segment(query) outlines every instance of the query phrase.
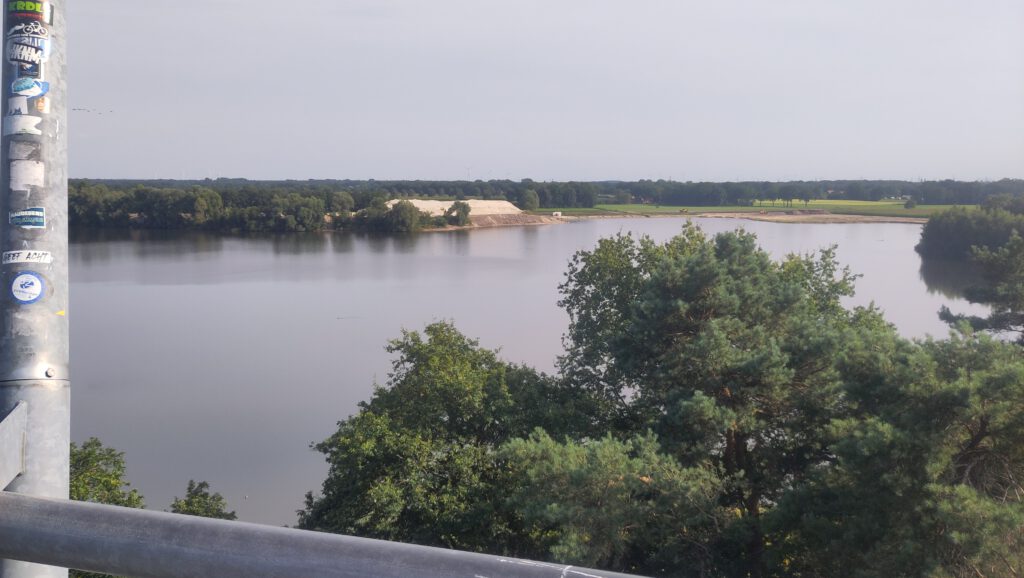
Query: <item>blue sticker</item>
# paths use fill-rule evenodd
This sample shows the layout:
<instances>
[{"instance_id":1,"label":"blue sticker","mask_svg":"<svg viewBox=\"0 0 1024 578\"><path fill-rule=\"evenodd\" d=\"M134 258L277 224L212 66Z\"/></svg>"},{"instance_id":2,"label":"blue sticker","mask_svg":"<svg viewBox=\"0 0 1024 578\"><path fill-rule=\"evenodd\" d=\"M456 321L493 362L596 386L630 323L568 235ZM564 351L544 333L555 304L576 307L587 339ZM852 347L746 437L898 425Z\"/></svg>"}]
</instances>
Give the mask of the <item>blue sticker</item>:
<instances>
[{"instance_id":1,"label":"blue sticker","mask_svg":"<svg viewBox=\"0 0 1024 578\"><path fill-rule=\"evenodd\" d=\"M46 225L45 207L33 207L18 211L13 211L9 212L9 223L10 225L26 229L44 229Z\"/></svg>"},{"instance_id":2,"label":"blue sticker","mask_svg":"<svg viewBox=\"0 0 1024 578\"><path fill-rule=\"evenodd\" d=\"M11 287L11 293L13 297L18 303L25 304L31 304L35 303L41 299L45 292L45 284L41 275L31 271L23 271L16 276L12 282Z\"/></svg>"},{"instance_id":3,"label":"blue sticker","mask_svg":"<svg viewBox=\"0 0 1024 578\"><path fill-rule=\"evenodd\" d=\"M28 77L21 77L12 82L12 93L16 95L31 98L42 96L48 93L49 87L49 83Z\"/></svg>"}]
</instances>

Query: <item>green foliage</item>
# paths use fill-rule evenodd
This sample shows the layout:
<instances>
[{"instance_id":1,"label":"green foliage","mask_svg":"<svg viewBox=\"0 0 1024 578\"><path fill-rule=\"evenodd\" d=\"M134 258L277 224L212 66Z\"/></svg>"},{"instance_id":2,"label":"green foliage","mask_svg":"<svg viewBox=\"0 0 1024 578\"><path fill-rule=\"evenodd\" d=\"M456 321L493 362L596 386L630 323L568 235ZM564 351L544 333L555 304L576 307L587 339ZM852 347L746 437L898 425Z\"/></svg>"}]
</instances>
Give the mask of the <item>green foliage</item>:
<instances>
[{"instance_id":1,"label":"green foliage","mask_svg":"<svg viewBox=\"0 0 1024 578\"><path fill-rule=\"evenodd\" d=\"M314 448L326 455L331 468L320 496L307 495L305 510L299 512L299 524L304 528L481 551L500 543L513 550L525 547L517 544L518 534L508 529L517 522L493 497L502 493L506 473L496 459L496 447L514 436L526 436L535 424L552 424L556 432L573 421L558 414L562 407L542 402L565 399L551 380L529 369L500 362L492 351L482 349L448 323L433 323L421 333L405 332L387 348L397 356L387 386L377 386L371 401L362 403L358 414L339 424L338 432Z\"/></svg>"},{"instance_id":2,"label":"green foliage","mask_svg":"<svg viewBox=\"0 0 1024 578\"><path fill-rule=\"evenodd\" d=\"M503 447L502 456L519 480L509 501L521 515L529 533L537 537L538 544L550 558L568 563L593 567L613 567L629 571L692 576L707 575L713 566L708 547L716 535L715 528L727 523L727 512L716 502L723 485L714 473L698 468L682 468L675 459L662 453L657 439L651 433L621 442L609 436L597 441L558 443L541 430L526 439L514 440Z\"/></svg>"},{"instance_id":3,"label":"green foliage","mask_svg":"<svg viewBox=\"0 0 1024 578\"><path fill-rule=\"evenodd\" d=\"M1000 195L988 199L983 210L950 209L932 217L922 231L922 240L916 249L926 258L941 258L971 262L979 266L984 275L969 282L965 295L971 302L990 305L993 312L986 318L955 314L944 307L940 313L941 318L953 325L967 323L976 330L1016 334L1019 343L1024 344L1024 242L1019 235L1024 229L1024 195Z\"/></svg>"},{"instance_id":4,"label":"green foliage","mask_svg":"<svg viewBox=\"0 0 1024 578\"><path fill-rule=\"evenodd\" d=\"M415 232L426 226L431 225L443 226L445 222L444 218L440 218L435 221L428 213L419 211L414 204L406 200L396 202L389 208L383 198L375 198L369 207L357 213L353 222L358 229L369 231L405 234Z\"/></svg>"},{"instance_id":5,"label":"green foliage","mask_svg":"<svg viewBox=\"0 0 1024 578\"><path fill-rule=\"evenodd\" d=\"M446 210L444 215L446 223L450 225L463 226L470 224L470 214L471 208L468 203L456 200L448 210Z\"/></svg>"},{"instance_id":6,"label":"green foliage","mask_svg":"<svg viewBox=\"0 0 1024 578\"><path fill-rule=\"evenodd\" d=\"M420 217L420 211L411 203L407 201L400 201L394 204L385 216L386 229L391 232L402 233L407 233L414 232L421 228Z\"/></svg>"},{"instance_id":7,"label":"green foliage","mask_svg":"<svg viewBox=\"0 0 1024 578\"><path fill-rule=\"evenodd\" d=\"M228 511L226 500L218 493L210 493L208 482L204 481L197 483L193 480L189 480L185 498L176 497L171 505L171 513L183 514L201 517L231 520L236 520L238 515L233 511Z\"/></svg>"},{"instance_id":8,"label":"green foliage","mask_svg":"<svg viewBox=\"0 0 1024 578\"><path fill-rule=\"evenodd\" d=\"M534 211L540 208L540 201L537 192L533 189L527 189L522 196L522 200L520 204L520 209L527 211Z\"/></svg>"},{"instance_id":9,"label":"green foliage","mask_svg":"<svg viewBox=\"0 0 1024 578\"><path fill-rule=\"evenodd\" d=\"M355 207L355 200L349 191L336 191L331 193L327 209L333 213L343 213L352 211Z\"/></svg>"},{"instance_id":10,"label":"green foliage","mask_svg":"<svg viewBox=\"0 0 1024 578\"><path fill-rule=\"evenodd\" d=\"M123 452L103 446L102 442L96 438L91 438L79 446L72 442L70 450L70 496L71 500L92 502L134 508L144 508L143 497L134 489L129 489L130 484L124 479L126 466Z\"/></svg>"},{"instance_id":11,"label":"green foliage","mask_svg":"<svg viewBox=\"0 0 1024 578\"><path fill-rule=\"evenodd\" d=\"M665 244L619 235L573 257L560 293L570 321L557 379L502 361L447 323L433 323L422 333L406 332L388 348L396 357L388 382L329 438L316 446L331 466L320 496L309 494L299 521L304 528L545 559L657 576L836 577L906 576L911 577L1012 576L1021 568L1024 525L1024 357L1019 347L966 331L945 341L907 342L872 308L845 309L840 300L852 294L855 277L836 263L834 249L774 261L743 231L709 237L691 225ZM1004 269L1019 240L1004 252L981 253Z\"/></svg>"},{"instance_id":12,"label":"green foliage","mask_svg":"<svg viewBox=\"0 0 1024 578\"><path fill-rule=\"evenodd\" d=\"M125 467L124 454L112 448L105 447L97 438L91 438L79 446L72 442L70 446L70 499L133 508L144 508L143 498L137 490L129 488L130 484L125 480ZM71 578L113 578L108 575L72 570L70 574Z\"/></svg>"},{"instance_id":13,"label":"green foliage","mask_svg":"<svg viewBox=\"0 0 1024 578\"><path fill-rule=\"evenodd\" d=\"M910 344L893 337L855 343L845 364L854 378L847 385L851 416L833 422L835 455L830 466L815 472L810 484L788 494L779 505L777 522L785 522L784 556L797 575L858 576L1012 576L1022 562L1024 471L1020 441L1024 431L1024 369L1019 348L970 334L945 341Z\"/></svg>"},{"instance_id":14,"label":"green foliage","mask_svg":"<svg viewBox=\"0 0 1024 578\"><path fill-rule=\"evenodd\" d=\"M1024 231L1024 215L1015 214L1000 208L986 208L982 210L955 207L932 216L922 230L921 240L916 249L923 257L958 260L966 260L970 258L975 247L993 250L1005 245L1014 231Z\"/></svg>"},{"instance_id":15,"label":"green foliage","mask_svg":"<svg viewBox=\"0 0 1024 578\"><path fill-rule=\"evenodd\" d=\"M966 296L971 302L988 304L992 311L988 317L956 315L944 307L940 314L943 319L954 325L965 322L975 329L1000 333L1016 334L1018 343L1024 345L1024 241L1015 229L1005 244L997 249L975 248L972 259L981 266L985 277L967 289Z\"/></svg>"}]
</instances>

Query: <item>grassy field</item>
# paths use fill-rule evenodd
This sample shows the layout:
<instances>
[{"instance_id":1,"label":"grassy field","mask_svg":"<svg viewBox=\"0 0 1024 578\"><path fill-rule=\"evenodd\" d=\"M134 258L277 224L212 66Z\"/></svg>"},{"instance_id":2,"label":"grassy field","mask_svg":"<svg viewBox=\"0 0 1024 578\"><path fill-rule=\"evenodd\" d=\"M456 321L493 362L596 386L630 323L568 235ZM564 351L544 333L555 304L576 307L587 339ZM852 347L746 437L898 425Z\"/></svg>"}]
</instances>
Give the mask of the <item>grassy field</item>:
<instances>
[{"instance_id":1,"label":"grassy field","mask_svg":"<svg viewBox=\"0 0 1024 578\"><path fill-rule=\"evenodd\" d=\"M598 205L592 209L547 209L537 213L546 214L555 211L561 211L566 215L604 215L629 214L642 215L697 214L709 212L721 213L728 212L782 212L798 210L822 210L830 213L841 214L894 217L927 217L934 213L948 208L953 205L919 205L912 209L906 209L903 202L893 201L856 201L814 200L807 204L797 201L790 207L785 207L779 202L774 207L769 203L752 206L720 206L716 207L700 206L681 207L675 206L634 205Z\"/></svg>"}]
</instances>

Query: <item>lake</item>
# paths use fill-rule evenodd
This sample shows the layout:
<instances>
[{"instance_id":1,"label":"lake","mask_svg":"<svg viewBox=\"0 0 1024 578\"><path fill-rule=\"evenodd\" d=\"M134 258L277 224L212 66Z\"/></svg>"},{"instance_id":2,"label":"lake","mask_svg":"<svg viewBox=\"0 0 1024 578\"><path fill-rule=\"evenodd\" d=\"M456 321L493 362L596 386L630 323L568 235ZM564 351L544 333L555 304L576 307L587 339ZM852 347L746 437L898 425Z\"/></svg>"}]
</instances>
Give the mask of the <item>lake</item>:
<instances>
[{"instance_id":1,"label":"lake","mask_svg":"<svg viewBox=\"0 0 1024 578\"><path fill-rule=\"evenodd\" d=\"M488 348L501 348L501 357L551 371L568 321L556 302L568 259L576 250L592 248L599 238L630 230L664 241L679 232L683 221L677 218L592 219L561 225L419 234L411 237L373 237L339 234L236 237L196 233L120 232L76 232L71 247L72 436L77 442L93 436L126 453L128 477L152 509L168 509L174 496L183 496L189 479L208 480L244 521L294 525L305 491L318 491L327 466L308 444L324 439L371 394L373 384L386 382L391 360L383 347L403 329L417 330L433 320L449 319ZM957 311L984 313L955 297L956 274L926 268L913 249L920 236L920 224L784 224L725 219L695 219L708 234L742 227L757 234L763 247L777 257L838 244L838 259L862 276L851 304L875 302L906 337L945 336L948 330L935 314L943 304Z\"/></svg>"}]
</instances>

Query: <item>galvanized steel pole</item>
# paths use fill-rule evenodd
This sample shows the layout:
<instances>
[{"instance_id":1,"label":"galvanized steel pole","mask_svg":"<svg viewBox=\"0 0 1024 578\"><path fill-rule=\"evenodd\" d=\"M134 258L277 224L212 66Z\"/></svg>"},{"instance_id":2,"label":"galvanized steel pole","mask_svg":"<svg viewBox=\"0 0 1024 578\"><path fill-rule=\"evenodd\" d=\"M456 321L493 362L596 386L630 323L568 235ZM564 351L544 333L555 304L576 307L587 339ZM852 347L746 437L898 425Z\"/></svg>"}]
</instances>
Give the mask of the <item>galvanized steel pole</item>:
<instances>
[{"instance_id":1,"label":"galvanized steel pole","mask_svg":"<svg viewBox=\"0 0 1024 578\"><path fill-rule=\"evenodd\" d=\"M5 415L22 402L28 407L23 472L5 489L10 492L50 498L69 498L69 369L68 292L66 70L66 2L4 1L4 47L2 144L0 148L0 322L0 416ZM0 559L0 578L66 577L66 570Z\"/></svg>"}]
</instances>

